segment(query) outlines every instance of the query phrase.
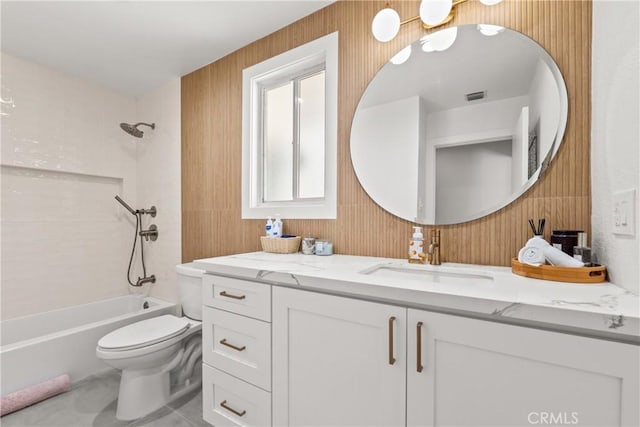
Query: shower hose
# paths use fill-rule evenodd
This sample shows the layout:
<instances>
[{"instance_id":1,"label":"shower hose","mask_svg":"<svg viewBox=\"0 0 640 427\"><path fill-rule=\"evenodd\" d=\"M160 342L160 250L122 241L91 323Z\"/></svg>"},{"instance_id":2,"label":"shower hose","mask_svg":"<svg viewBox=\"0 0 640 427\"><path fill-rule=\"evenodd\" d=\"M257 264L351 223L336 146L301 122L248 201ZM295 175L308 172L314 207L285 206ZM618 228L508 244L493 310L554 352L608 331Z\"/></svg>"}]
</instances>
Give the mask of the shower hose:
<instances>
[{"instance_id":1,"label":"shower hose","mask_svg":"<svg viewBox=\"0 0 640 427\"><path fill-rule=\"evenodd\" d=\"M143 272L143 277L147 277L146 274L146 270L144 258L143 238L139 234L139 229L142 230L142 222L141 215L143 214L137 211L135 213L136 221L136 225L133 242L131 254L127 271L127 279L129 284L134 287L141 287L142 284L135 283L131 281L130 277L130 273L133 261L135 250L136 242L139 236L140 240L140 248L141 260Z\"/></svg>"}]
</instances>

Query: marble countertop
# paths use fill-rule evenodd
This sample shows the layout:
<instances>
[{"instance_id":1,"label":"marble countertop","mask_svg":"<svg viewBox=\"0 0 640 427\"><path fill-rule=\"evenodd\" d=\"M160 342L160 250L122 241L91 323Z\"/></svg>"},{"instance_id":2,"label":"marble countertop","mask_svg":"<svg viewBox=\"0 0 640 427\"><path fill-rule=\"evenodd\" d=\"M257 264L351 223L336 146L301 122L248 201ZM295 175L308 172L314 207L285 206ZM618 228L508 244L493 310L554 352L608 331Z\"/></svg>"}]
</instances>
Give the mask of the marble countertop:
<instances>
[{"instance_id":1,"label":"marble countertop","mask_svg":"<svg viewBox=\"0 0 640 427\"><path fill-rule=\"evenodd\" d=\"M612 283L590 284L572 284L526 278L512 273L510 267L501 267L445 263L439 266L409 264L407 260L343 255L323 256L256 252L243 254L196 260L195 266L212 273L248 279L273 285L278 285L348 296L485 319L635 343L640 343L640 297Z\"/></svg>"}]
</instances>

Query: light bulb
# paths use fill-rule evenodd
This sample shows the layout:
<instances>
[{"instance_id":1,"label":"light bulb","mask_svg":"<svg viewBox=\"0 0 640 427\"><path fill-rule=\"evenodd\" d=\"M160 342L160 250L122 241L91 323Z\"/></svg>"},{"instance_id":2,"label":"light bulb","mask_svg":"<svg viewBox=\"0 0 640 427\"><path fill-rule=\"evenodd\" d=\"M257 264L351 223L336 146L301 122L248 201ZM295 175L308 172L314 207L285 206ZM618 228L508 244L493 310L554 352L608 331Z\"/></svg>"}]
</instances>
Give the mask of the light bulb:
<instances>
[{"instance_id":1,"label":"light bulb","mask_svg":"<svg viewBox=\"0 0 640 427\"><path fill-rule=\"evenodd\" d=\"M488 36L493 36L498 34L504 31L504 27L495 25L483 24L479 24L478 23L477 28L483 35Z\"/></svg>"},{"instance_id":2,"label":"light bulb","mask_svg":"<svg viewBox=\"0 0 640 427\"><path fill-rule=\"evenodd\" d=\"M420 39L420 43L422 44L422 51L426 52L427 53L434 52L435 50L432 45L430 39L430 35L426 35L428 36L425 36Z\"/></svg>"},{"instance_id":3,"label":"light bulb","mask_svg":"<svg viewBox=\"0 0 640 427\"><path fill-rule=\"evenodd\" d=\"M457 27L454 27L439 31L422 38L421 41L423 41L422 48L424 52L444 51L451 47L455 41L457 37Z\"/></svg>"},{"instance_id":4,"label":"light bulb","mask_svg":"<svg viewBox=\"0 0 640 427\"><path fill-rule=\"evenodd\" d=\"M426 41L422 46L422 50L427 53L434 52L435 50L429 41Z\"/></svg>"},{"instance_id":5,"label":"light bulb","mask_svg":"<svg viewBox=\"0 0 640 427\"><path fill-rule=\"evenodd\" d=\"M485 5L490 6L498 4L499 3L503 1L501 0L480 0L481 3Z\"/></svg>"},{"instance_id":6,"label":"light bulb","mask_svg":"<svg viewBox=\"0 0 640 427\"><path fill-rule=\"evenodd\" d=\"M386 42L391 40L398 34L400 27L400 17L396 11L390 8L386 8L379 11L375 16L373 20L371 29L374 36L379 42Z\"/></svg>"},{"instance_id":7,"label":"light bulb","mask_svg":"<svg viewBox=\"0 0 640 427\"><path fill-rule=\"evenodd\" d=\"M390 59L390 62L395 65L399 65L407 61L409 58L411 54L412 50L411 45L408 45L400 51Z\"/></svg>"},{"instance_id":8,"label":"light bulb","mask_svg":"<svg viewBox=\"0 0 640 427\"><path fill-rule=\"evenodd\" d=\"M422 0L419 11L421 20L427 25L434 26L441 23L450 14L452 7L452 0Z\"/></svg>"}]
</instances>

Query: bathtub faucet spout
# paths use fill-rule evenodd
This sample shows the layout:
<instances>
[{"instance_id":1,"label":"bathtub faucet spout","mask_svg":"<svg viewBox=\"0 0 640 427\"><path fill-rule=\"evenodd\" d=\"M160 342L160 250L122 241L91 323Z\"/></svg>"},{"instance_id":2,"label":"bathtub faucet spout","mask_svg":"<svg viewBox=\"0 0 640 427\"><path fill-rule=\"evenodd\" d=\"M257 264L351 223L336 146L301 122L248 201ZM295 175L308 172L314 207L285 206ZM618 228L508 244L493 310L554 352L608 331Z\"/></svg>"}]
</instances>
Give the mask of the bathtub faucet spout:
<instances>
[{"instance_id":1,"label":"bathtub faucet spout","mask_svg":"<svg viewBox=\"0 0 640 427\"><path fill-rule=\"evenodd\" d=\"M135 286L139 287L145 284L146 283L155 283L156 280L155 275L150 275L152 276L141 278L139 277L137 281Z\"/></svg>"}]
</instances>

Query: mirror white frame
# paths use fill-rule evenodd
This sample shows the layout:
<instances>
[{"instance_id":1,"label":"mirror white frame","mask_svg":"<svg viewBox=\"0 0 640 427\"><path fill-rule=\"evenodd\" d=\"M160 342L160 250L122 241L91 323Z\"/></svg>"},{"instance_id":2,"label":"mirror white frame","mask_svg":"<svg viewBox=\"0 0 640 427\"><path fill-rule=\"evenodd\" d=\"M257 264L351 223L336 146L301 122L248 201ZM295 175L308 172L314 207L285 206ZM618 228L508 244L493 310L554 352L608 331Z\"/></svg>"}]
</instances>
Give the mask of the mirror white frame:
<instances>
[{"instance_id":1,"label":"mirror white frame","mask_svg":"<svg viewBox=\"0 0 640 427\"><path fill-rule=\"evenodd\" d=\"M555 61L539 44L519 32L494 26L464 25L432 33L404 48L378 71L363 94L353 118L350 147L353 167L363 189L382 208L403 219L424 225L447 225L475 220L497 211L517 199L535 184L557 152L564 136L568 112L568 98L565 82ZM476 165L491 161L491 171L471 173ZM463 97L474 92L484 92L484 99L467 102ZM450 37L444 49L439 49L439 35L445 32ZM454 159L466 159L470 156L478 161L467 160L470 166L463 166ZM449 160L448 166L436 166L436 157ZM474 188L461 186L465 179L470 181ZM526 145L519 145L516 141L526 139ZM451 183L446 189L443 182Z\"/></svg>"}]
</instances>

